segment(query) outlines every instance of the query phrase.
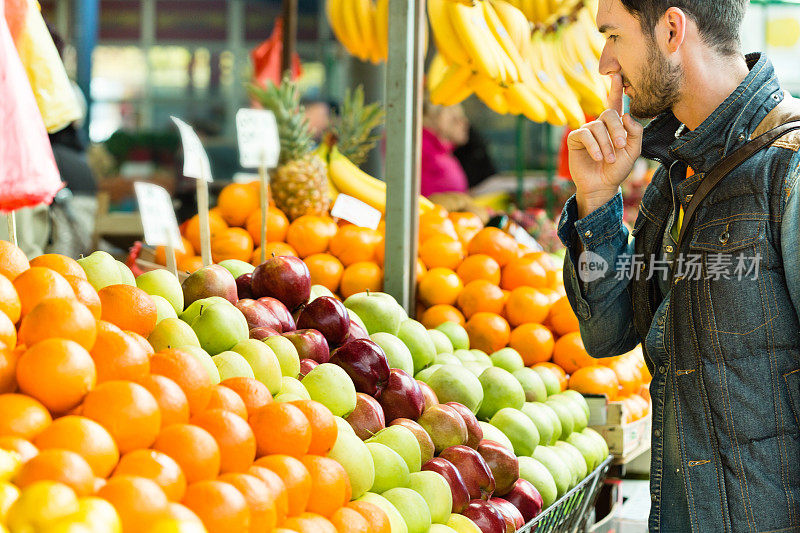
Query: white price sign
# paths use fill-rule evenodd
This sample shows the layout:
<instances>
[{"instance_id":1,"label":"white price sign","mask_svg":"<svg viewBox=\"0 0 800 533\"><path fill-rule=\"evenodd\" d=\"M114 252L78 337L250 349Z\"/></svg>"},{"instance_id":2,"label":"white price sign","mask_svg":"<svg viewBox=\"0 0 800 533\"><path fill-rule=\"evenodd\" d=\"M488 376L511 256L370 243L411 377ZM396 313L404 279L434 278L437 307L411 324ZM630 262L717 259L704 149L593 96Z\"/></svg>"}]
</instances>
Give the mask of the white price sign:
<instances>
[{"instance_id":1,"label":"white price sign","mask_svg":"<svg viewBox=\"0 0 800 533\"><path fill-rule=\"evenodd\" d=\"M238 111L236 115L237 133L241 167L252 168L260 167L271 168L277 165L280 153L280 144L277 123L274 115L271 111L265 110L243 108Z\"/></svg>"},{"instance_id":2,"label":"white price sign","mask_svg":"<svg viewBox=\"0 0 800 533\"><path fill-rule=\"evenodd\" d=\"M191 126L177 117L171 116L171 118L177 126L179 130L182 142L184 158L183 174L187 177L209 181L212 181L211 170L209 160L206 152L197 134Z\"/></svg>"},{"instance_id":3,"label":"white price sign","mask_svg":"<svg viewBox=\"0 0 800 533\"><path fill-rule=\"evenodd\" d=\"M345 194L340 193L337 197L331 210L331 216L335 218L340 218L348 221L358 226L365 227L372 229L377 229L381 218L381 212L360 200Z\"/></svg>"},{"instance_id":4,"label":"white price sign","mask_svg":"<svg viewBox=\"0 0 800 533\"><path fill-rule=\"evenodd\" d=\"M138 203L146 243L153 246L172 246L176 249L182 251L183 246L170 195L165 189L155 184L144 182L134 182L134 188Z\"/></svg>"}]
</instances>

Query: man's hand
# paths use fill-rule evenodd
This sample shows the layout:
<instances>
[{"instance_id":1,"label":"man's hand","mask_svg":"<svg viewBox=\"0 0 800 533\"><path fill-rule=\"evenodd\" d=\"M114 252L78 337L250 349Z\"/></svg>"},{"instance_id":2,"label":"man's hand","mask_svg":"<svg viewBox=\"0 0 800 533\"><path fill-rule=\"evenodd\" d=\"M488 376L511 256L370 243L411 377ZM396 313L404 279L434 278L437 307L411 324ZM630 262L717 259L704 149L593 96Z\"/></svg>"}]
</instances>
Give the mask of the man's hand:
<instances>
[{"instance_id":1,"label":"man's hand","mask_svg":"<svg viewBox=\"0 0 800 533\"><path fill-rule=\"evenodd\" d=\"M613 74L612 78L611 91L609 97L610 108L603 112L598 119L585 125L569 134L567 141L569 152L569 168L576 186L576 198L579 218L583 218L613 198L622 182L628 177L641 150L643 127L628 114L623 115L623 86L621 74Z\"/></svg>"}]
</instances>

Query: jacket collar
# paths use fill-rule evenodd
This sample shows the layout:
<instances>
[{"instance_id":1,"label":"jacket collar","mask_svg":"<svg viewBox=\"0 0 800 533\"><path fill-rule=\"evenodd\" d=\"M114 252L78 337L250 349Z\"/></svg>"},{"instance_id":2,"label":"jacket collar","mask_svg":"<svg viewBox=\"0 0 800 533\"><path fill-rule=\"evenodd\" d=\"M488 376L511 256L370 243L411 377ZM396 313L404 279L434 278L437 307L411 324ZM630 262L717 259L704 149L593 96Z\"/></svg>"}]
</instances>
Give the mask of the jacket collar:
<instances>
[{"instance_id":1,"label":"jacket collar","mask_svg":"<svg viewBox=\"0 0 800 533\"><path fill-rule=\"evenodd\" d=\"M681 124L671 111L667 111L650 122L644 131L642 155L668 166L677 159L689 165L698 173L705 173L724 156L747 141L760 122L784 97L771 63L764 54L756 53L745 56L750 72L742 82L710 116L696 129L676 136Z\"/></svg>"}]
</instances>

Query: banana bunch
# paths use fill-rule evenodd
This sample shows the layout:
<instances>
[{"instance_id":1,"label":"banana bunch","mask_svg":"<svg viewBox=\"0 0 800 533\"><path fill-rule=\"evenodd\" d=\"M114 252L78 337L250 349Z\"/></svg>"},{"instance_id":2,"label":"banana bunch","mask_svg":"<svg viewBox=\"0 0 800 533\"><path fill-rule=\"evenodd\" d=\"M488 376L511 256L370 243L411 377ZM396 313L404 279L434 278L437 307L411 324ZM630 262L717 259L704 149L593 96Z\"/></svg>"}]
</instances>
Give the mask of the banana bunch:
<instances>
[{"instance_id":1,"label":"banana bunch","mask_svg":"<svg viewBox=\"0 0 800 533\"><path fill-rule=\"evenodd\" d=\"M326 0L326 12L329 23L337 40L345 47L350 54L357 57L363 61L369 61L376 65L387 60L388 54L388 23L389 0Z\"/></svg>"}]
</instances>

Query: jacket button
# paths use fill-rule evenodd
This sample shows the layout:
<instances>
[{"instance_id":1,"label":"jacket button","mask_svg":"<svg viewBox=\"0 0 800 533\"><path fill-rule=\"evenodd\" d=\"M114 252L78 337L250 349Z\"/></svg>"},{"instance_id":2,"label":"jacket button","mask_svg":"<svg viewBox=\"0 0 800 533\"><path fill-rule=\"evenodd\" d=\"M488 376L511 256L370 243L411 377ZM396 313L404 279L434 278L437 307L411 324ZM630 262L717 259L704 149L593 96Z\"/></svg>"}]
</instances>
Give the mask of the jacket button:
<instances>
[{"instance_id":1,"label":"jacket button","mask_svg":"<svg viewBox=\"0 0 800 533\"><path fill-rule=\"evenodd\" d=\"M690 194L685 196L685 201L687 204L690 203L693 196L694 195Z\"/></svg>"},{"instance_id":2,"label":"jacket button","mask_svg":"<svg viewBox=\"0 0 800 533\"><path fill-rule=\"evenodd\" d=\"M654 436L658 438L662 437L661 436L661 430L657 429L655 429L654 432Z\"/></svg>"},{"instance_id":3,"label":"jacket button","mask_svg":"<svg viewBox=\"0 0 800 533\"><path fill-rule=\"evenodd\" d=\"M665 248L666 252L668 253L672 253L674 250L673 246L669 245L668 244Z\"/></svg>"},{"instance_id":4,"label":"jacket button","mask_svg":"<svg viewBox=\"0 0 800 533\"><path fill-rule=\"evenodd\" d=\"M666 367L664 365L660 365L658 369L660 373L665 374L666 372Z\"/></svg>"},{"instance_id":5,"label":"jacket button","mask_svg":"<svg viewBox=\"0 0 800 533\"><path fill-rule=\"evenodd\" d=\"M654 493L651 494L651 499L653 502L657 501L657 495Z\"/></svg>"},{"instance_id":6,"label":"jacket button","mask_svg":"<svg viewBox=\"0 0 800 533\"><path fill-rule=\"evenodd\" d=\"M592 237L593 233L591 230L587 230L584 234L585 237L590 238Z\"/></svg>"}]
</instances>

